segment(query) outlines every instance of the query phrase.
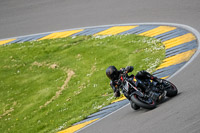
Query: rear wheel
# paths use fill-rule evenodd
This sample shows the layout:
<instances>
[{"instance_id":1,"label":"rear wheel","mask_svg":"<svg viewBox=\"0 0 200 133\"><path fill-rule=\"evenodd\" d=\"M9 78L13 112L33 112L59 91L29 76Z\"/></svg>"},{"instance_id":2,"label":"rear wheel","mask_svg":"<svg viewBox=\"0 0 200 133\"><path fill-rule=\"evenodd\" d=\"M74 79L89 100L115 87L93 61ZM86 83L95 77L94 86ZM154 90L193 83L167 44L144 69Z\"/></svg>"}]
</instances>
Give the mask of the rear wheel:
<instances>
[{"instance_id":1,"label":"rear wheel","mask_svg":"<svg viewBox=\"0 0 200 133\"><path fill-rule=\"evenodd\" d=\"M167 97L173 97L177 95L178 91L178 90L174 84L166 80L164 80L165 83L169 85L166 89L167 93L166 94Z\"/></svg>"},{"instance_id":2,"label":"rear wheel","mask_svg":"<svg viewBox=\"0 0 200 133\"><path fill-rule=\"evenodd\" d=\"M135 94L131 96L131 98L132 102L136 104L137 106L147 109L152 109L156 108L156 102L150 98L146 99L142 98Z\"/></svg>"},{"instance_id":3,"label":"rear wheel","mask_svg":"<svg viewBox=\"0 0 200 133\"><path fill-rule=\"evenodd\" d=\"M131 101L130 100L131 108L135 110L141 109L140 108L140 107Z\"/></svg>"}]
</instances>

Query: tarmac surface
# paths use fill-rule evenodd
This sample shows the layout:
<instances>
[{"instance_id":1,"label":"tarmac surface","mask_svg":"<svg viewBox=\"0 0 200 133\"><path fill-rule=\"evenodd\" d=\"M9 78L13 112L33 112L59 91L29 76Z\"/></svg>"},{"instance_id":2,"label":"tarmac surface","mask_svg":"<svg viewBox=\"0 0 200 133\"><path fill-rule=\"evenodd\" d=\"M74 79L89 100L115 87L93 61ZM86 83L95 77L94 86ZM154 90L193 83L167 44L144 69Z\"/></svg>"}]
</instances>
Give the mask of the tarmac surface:
<instances>
[{"instance_id":1,"label":"tarmac surface","mask_svg":"<svg viewBox=\"0 0 200 133\"><path fill-rule=\"evenodd\" d=\"M23 0L0 0L0 39L8 38L12 37L51 31L55 30L59 30L89 26L105 25L110 24L134 23L157 22L176 23L188 25L200 32L200 0L148 0L150 1L142 0L100 0L102 1L94 0L46 0L39 1ZM171 99L160 105L155 109L150 111L146 110L133 111L128 105L105 118L81 130L80 132L93 133L112 132L119 133L123 132L127 133L131 132L138 133L189 133L200 133L200 70L200 56L198 55L194 60L181 71L169 79L178 87L179 91L178 96Z\"/></svg>"}]
</instances>

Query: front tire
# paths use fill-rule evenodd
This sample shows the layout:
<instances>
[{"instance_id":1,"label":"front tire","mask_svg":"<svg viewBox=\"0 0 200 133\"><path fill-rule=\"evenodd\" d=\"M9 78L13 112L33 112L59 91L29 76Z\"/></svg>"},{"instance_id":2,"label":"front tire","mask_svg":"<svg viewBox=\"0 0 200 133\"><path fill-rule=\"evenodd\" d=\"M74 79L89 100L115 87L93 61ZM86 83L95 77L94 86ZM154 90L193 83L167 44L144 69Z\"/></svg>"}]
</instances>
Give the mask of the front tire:
<instances>
[{"instance_id":1,"label":"front tire","mask_svg":"<svg viewBox=\"0 0 200 133\"><path fill-rule=\"evenodd\" d=\"M143 100L138 96L135 94L131 96L131 98L132 102L136 104L137 106L147 109L152 109L156 108L156 102L153 100L149 98L148 101Z\"/></svg>"},{"instance_id":2,"label":"front tire","mask_svg":"<svg viewBox=\"0 0 200 133\"><path fill-rule=\"evenodd\" d=\"M170 85L168 86L170 87L166 88L167 93L166 94L167 97L173 97L177 95L178 91L178 90L174 84L166 80L163 81L165 82Z\"/></svg>"}]
</instances>

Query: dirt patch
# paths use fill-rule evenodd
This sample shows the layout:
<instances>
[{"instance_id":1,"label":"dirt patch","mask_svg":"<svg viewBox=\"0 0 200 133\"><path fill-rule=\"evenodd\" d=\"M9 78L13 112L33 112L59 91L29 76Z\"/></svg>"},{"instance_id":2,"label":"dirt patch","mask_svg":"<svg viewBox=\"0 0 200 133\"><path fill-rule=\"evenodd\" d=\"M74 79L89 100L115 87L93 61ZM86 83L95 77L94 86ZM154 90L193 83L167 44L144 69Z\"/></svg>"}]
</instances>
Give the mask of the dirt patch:
<instances>
[{"instance_id":1,"label":"dirt patch","mask_svg":"<svg viewBox=\"0 0 200 133\"><path fill-rule=\"evenodd\" d=\"M45 67L47 67L51 69L55 69L59 67L58 65L54 63L52 64L48 64L45 62L40 63L36 61L33 63L32 62L32 66Z\"/></svg>"},{"instance_id":2,"label":"dirt patch","mask_svg":"<svg viewBox=\"0 0 200 133\"><path fill-rule=\"evenodd\" d=\"M5 111L1 116L0 114L0 119L5 116L8 115L12 115L10 113L14 111L14 105L15 107L17 103L18 102L14 101L13 104L12 108L11 106L10 109Z\"/></svg>"},{"instance_id":3,"label":"dirt patch","mask_svg":"<svg viewBox=\"0 0 200 133\"><path fill-rule=\"evenodd\" d=\"M58 67L58 65L57 64L53 64L49 66L49 68L54 69Z\"/></svg>"},{"instance_id":4,"label":"dirt patch","mask_svg":"<svg viewBox=\"0 0 200 133\"><path fill-rule=\"evenodd\" d=\"M36 61L33 63L32 62L32 66L38 66L39 67L44 66L45 63L40 63Z\"/></svg>"},{"instance_id":5,"label":"dirt patch","mask_svg":"<svg viewBox=\"0 0 200 133\"><path fill-rule=\"evenodd\" d=\"M68 75L64 83L60 89L56 92L55 96L54 96L42 106L40 106L40 109L47 106L49 104L53 101L57 99L62 93L62 92L68 84L68 83L72 77L75 73L71 70L68 70L67 73Z\"/></svg>"},{"instance_id":6,"label":"dirt patch","mask_svg":"<svg viewBox=\"0 0 200 133\"><path fill-rule=\"evenodd\" d=\"M96 62L92 67L90 73L85 76L91 77L96 70L97 70L96 67Z\"/></svg>"}]
</instances>

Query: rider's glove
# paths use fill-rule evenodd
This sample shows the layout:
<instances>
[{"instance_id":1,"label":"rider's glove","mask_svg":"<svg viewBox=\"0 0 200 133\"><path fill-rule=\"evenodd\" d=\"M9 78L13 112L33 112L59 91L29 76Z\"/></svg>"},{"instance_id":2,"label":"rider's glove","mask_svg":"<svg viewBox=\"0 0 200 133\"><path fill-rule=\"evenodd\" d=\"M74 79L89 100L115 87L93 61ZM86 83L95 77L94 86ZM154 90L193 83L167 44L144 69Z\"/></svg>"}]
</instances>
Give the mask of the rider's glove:
<instances>
[{"instance_id":1,"label":"rider's glove","mask_svg":"<svg viewBox=\"0 0 200 133\"><path fill-rule=\"evenodd\" d=\"M163 82L163 80L153 76L151 76L150 79L157 82L157 83L162 84Z\"/></svg>"},{"instance_id":2,"label":"rider's glove","mask_svg":"<svg viewBox=\"0 0 200 133\"><path fill-rule=\"evenodd\" d=\"M158 78L156 79L159 84L162 84L163 82L163 80Z\"/></svg>"}]
</instances>

